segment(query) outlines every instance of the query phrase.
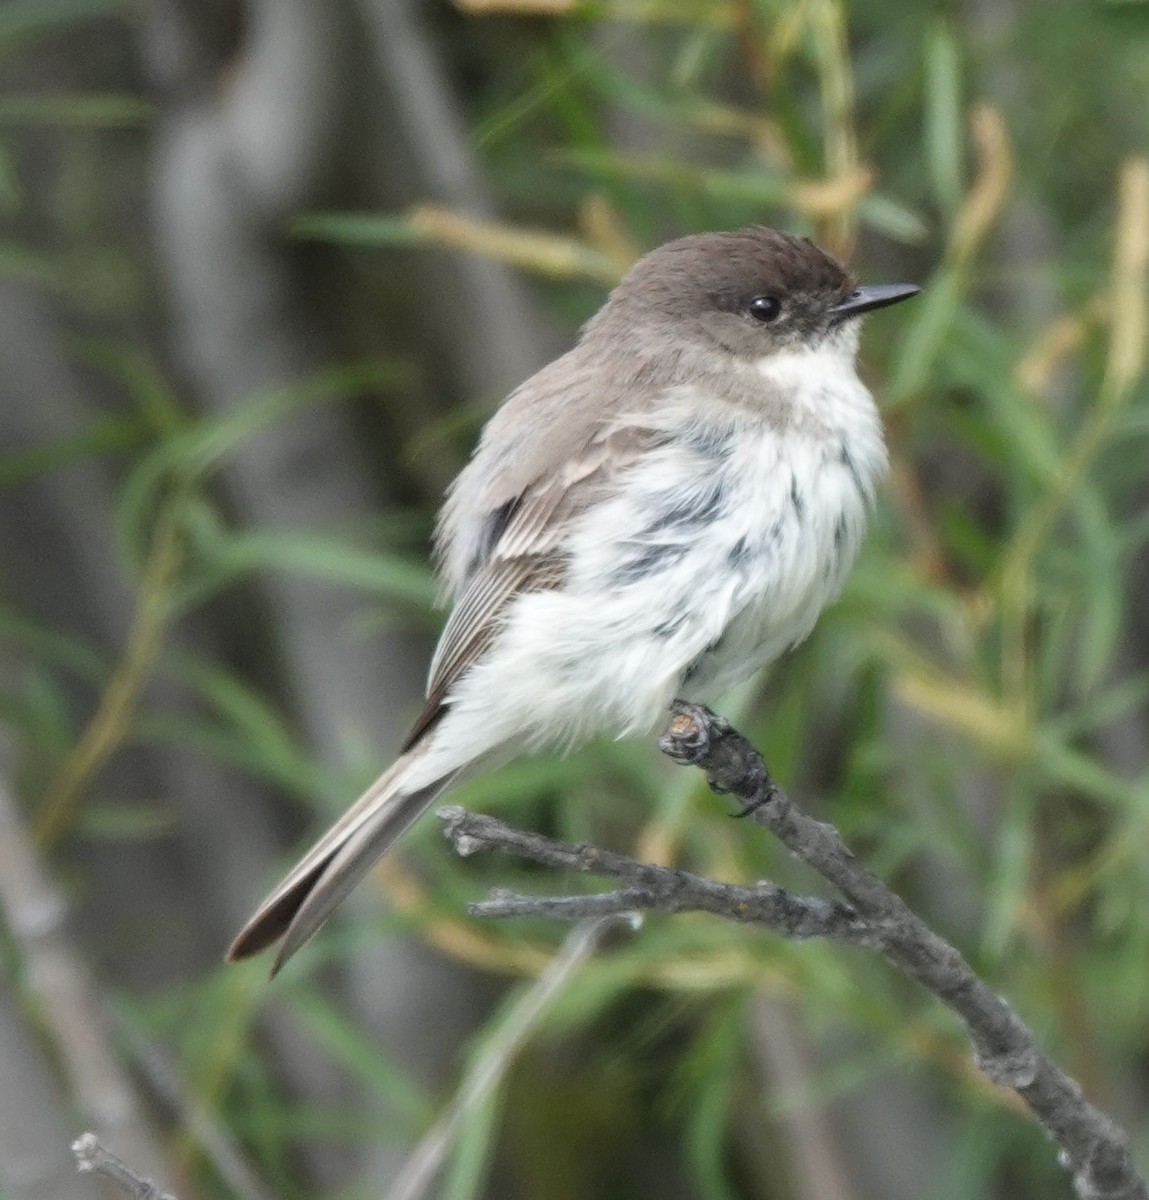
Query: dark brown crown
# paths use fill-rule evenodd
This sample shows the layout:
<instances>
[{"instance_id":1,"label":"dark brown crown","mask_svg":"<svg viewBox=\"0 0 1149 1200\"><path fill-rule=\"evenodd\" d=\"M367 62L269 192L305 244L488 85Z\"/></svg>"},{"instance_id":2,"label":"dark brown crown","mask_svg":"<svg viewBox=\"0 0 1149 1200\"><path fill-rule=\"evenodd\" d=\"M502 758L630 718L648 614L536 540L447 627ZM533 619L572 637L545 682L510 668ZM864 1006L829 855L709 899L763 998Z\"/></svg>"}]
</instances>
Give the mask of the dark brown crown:
<instances>
[{"instance_id":1,"label":"dark brown crown","mask_svg":"<svg viewBox=\"0 0 1149 1200\"><path fill-rule=\"evenodd\" d=\"M824 297L829 301L845 297L855 287L855 279L841 263L806 239L761 226L734 231L692 235L668 243L639 259L615 291L617 299L627 304L637 302L675 311L685 298L717 300L720 307L733 306L753 295Z\"/></svg>"},{"instance_id":2,"label":"dark brown crown","mask_svg":"<svg viewBox=\"0 0 1149 1200\"><path fill-rule=\"evenodd\" d=\"M790 315L786 324L789 336L810 336L825 325L828 310L855 290L856 280L842 264L806 239L757 225L742 230L691 235L665 244L639 259L612 293L608 301L583 330L583 343L610 345L632 340L638 326L674 339L687 339L706 330L716 313L745 313L749 301L765 295L779 300ZM762 342L739 336L748 353L760 353Z\"/></svg>"}]
</instances>

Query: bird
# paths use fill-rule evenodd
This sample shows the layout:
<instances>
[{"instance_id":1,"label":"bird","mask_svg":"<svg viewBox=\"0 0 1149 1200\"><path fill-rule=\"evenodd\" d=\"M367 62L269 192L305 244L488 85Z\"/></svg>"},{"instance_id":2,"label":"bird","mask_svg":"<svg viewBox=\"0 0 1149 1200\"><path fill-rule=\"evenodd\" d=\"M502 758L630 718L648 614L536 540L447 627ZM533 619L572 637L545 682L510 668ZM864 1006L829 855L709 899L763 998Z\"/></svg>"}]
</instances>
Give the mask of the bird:
<instances>
[{"instance_id":1,"label":"bird","mask_svg":"<svg viewBox=\"0 0 1149 1200\"><path fill-rule=\"evenodd\" d=\"M583 328L574 346L514 390L485 425L471 459L451 485L436 526L435 545L442 581L453 604L431 662L424 706L393 764L356 800L263 901L232 942L227 958L241 960L277 944L273 974L313 935L373 865L441 793L464 778L523 753L571 749L596 734L635 735L653 730L677 697L712 701L806 638L824 607L837 597L857 553L888 460L878 408L855 368L862 315L917 294L915 285L863 286L841 262L806 238L762 226L679 237L638 259Z\"/></svg>"}]
</instances>

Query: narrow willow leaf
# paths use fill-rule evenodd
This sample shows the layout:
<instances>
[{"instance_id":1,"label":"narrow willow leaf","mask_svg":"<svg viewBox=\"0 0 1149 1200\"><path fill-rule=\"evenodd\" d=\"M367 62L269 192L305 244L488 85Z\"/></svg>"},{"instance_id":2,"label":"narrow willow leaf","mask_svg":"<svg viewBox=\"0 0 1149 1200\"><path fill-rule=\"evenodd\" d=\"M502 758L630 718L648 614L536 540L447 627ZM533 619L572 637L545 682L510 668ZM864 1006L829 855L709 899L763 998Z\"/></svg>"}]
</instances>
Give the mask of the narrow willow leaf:
<instances>
[{"instance_id":1,"label":"narrow willow leaf","mask_svg":"<svg viewBox=\"0 0 1149 1200\"><path fill-rule=\"evenodd\" d=\"M948 220L952 220L960 206L964 190L963 153L965 134L962 116L961 71L957 39L947 23L939 22L931 30L926 39L925 62L925 139L926 163L936 201Z\"/></svg>"},{"instance_id":2,"label":"narrow willow leaf","mask_svg":"<svg viewBox=\"0 0 1149 1200\"><path fill-rule=\"evenodd\" d=\"M11 216L19 211L25 199L25 190L11 152L6 144L0 142L0 214Z\"/></svg>"},{"instance_id":3,"label":"narrow willow leaf","mask_svg":"<svg viewBox=\"0 0 1149 1200\"><path fill-rule=\"evenodd\" d=\"M1134 812L1149 813L1149 781L1128 780L1115 773L1106 764L1061 740L1048 729L1042 729L1037 736L1033 760L1035 765L1048 780L1062 787L1079 792L1095 800Z\"/></svg>"},{"instance_id":4,"label":"narrow willow leaf","mask_svg":"<svg viewBox=\"0 0 1149 1200\"><path fill-rule=\"evenodd\" d=\"M743 172L700 167L667 157L630 155L608 150L578 150L560 152L555 156L557 163L602 179L620 179L689 189L714 199L746 201L776 205L783 203L788 195L791 184L786 178L759 165Z\"/></svg>"},{"instance_id":5,"label":"narrow willow leaf","mask_svg":"<svg viewBox=\"0 0 1149 1200\"><path fill-rule=\"evenodd\" d=\"M861 223L897 242L905 244L920 244L930 236L930 227L919 213L884 193L870 193L863 196L858 205L857 214Z\"/></svg>"},{"instance_id":6,"label":"narrow willow leaf","mask_svg":"<svg viewBox=\"0 0 1149 1200\"><path fill-rule=\"evenodd\" d=\"M463 1113L452 1156L439 1196L441 1200L477 1200L487 1193L486 1184L490 1163L494 1154L498 1121L503 1106L504 1086L499 1084L482 1101L471 1106Z\"/></svg>"},{"instance_id":7,"label":"narrow willow leaf","mask_svg":"<svg viewBox=\"0 0 1149 1200\"><path fill-rule=\"evenodd\" d=\"M26 283L32 283L56 291L60 290L66 285L58 263L49 255L18 243L0 241L0 276Z\"/></svg>"},{"instance_id":8,"label":"narrow willow leaf","mask_svg":"<svg viewBox=\"0 0 1149 1200\"><path fill-rule=\"evenodd\" d=\"M148 435L147 427L137 418L105 417L93 421L85 430L72 436L23 451L0 456L0 490L57 471L84 460L125 453L146 443Z\"/></svg>"},{"instance_id":9,"label":"narrow willow leaf","mask_svg":"<svg viewBox=\"0 0 1149 1200\"><path fill-rule=\"evenodd\" d=\"M429 1098L414 1079L381 1051L376 1041L365 1035L327 996L312 988L296 985L284 996L285 1004L305 1028L341 1066L375 1095L412 1130L430 1121L433 1111Z\"/></svg>"},{"instance_id":10,"label":"narrow willow leaf","mask_svg":"<svg viewBox=\"0 0 1149 1200\"><path fill-rule=\"evenodd\" d=\"M916 298L912 312L904 326L898 350L893 359L893 375L883 392L887 407L897 407L927 389L936 358L942 350L953 329L963 296L963 289L954 270L942 269L924 286L922 295Z\"/></svg>"},{"instance_id":11,"label":"narrow willow leaf","mask_svg":"<svg viewBox=\"0 0 1149 1200\"><path fill-rule=\"evenodd\" d=\"M1091 694L1067 709L1049 718L1046 724L1048 730L1064 741L1090 733L1111 723L1119 721L1149 702L1149 675L1139 675L1116 684L1107 690Z\"/></svg>"},{"instance_id":12,"label":"narrow willow leaf","mask_svg":"<svg viewBox=\"0 0 1149 1200\"><path fill-rule=\"evenodd\" d=\"M197 728L200 744L258 771L298 794L311 798L317 795L338 795L344 791L341 781L308 756L298 733L266 698L235 674L206 660L172 654L162 660L161 669L192 690L215 713L215 727L186 717L173 718L167 727L155 713L141 721L139 732L141 739L161 737L166 727L178 732L181 721L186 721L189 738Z\"/></svg>"},{"instance_id":13,"label":"narrow willow leaf","mask_svg":"<svg viewBox=\"0 0 1149 1200\"><path fill-rule=\"evenodd\" d=\"M1078 545L1081 551L1074 564L1085 608L1073 687L1080 692L1088 692L1098 685L1106 675L1114 659L1122 628L1126 599L1123 588L1123 572L1114 525L1096 493L1091 489L1081 489L1074 500L1073 513L1081 529Z\"/></svg>"},{"instance_id":14,"label":"narrow willow leaf","mask_svg":"<svg viewBox=\"0 0 1149 1200\"><path fill-rule=\"evenodd\" d=\"M710 1022L692 1053L697 1080L687 1115L685 1149L693 1178L705 1200L735 1200L739 1193L728 1173L730 1126L730 1115L742 1063L745 1057L746 1021L745 1004L726 1004L721 1017Z\"/></svg>"},{"instance_id":15,"label":"narrow willow leaf","mask_svg":"<svg viewBox=\"0 0 1149 1200\"><path fill-rule=\"evenodd\" d=\"M100 127L140 126L154 114L154 107L142 98L116 93L81 93L77 94L35 94L0 97L0 126L43 125L62 125Z\"/></svg>"},{"instance_id":16,"label":"narrow willow leaf","mask_svg":"<svg viewBox=\"0 0 1149 1200\"><path fill-rule=\"evenodd\" d=\"M8 606L0 605L0 642L6 641L52 665L61 667L90 682L102 682L110 668L104 657L79 638L59 631Z\"/></svg>"},{"instance_id":17,"label":"narrow willow leaf","mask_svg":"<svg viewBox=\"0 0 1149 1200\"><path fill-rule=\"evenodd\" d=\"M135 840L171 836L179 832L179 818L167 807L135 807L98 801L85 806L73 825L81 836L116 841Z\"/></svg>"},{"instance_id":18,"label":"narrow willow leaf","mask_svg":"<svg viewBox=\"0 0 1149 1200\"><path fill-rule=\"evenodd\" d=\"M994 868L987 893L987 905L982 942L987 953L996 960L1003 955L1016 935L1028 893L1034 849L1034 797L1024 781L1015 779L1011 800L996 825L993 838Z\"/></svg>"},{"instance_id":19,"label":"narrow willow leaf","mask_svg":"<svg viewBox=\"0 0 1149 1200\"><path fill-rule=\"evenodd\" d=\"M403 374L394 364L375 362L338 368L304 379L286 387L260 394L226 412L190 426L166 440L140 462L125 481L117 501L116 523L121 543L133 559L141 557L165 484L173 481L185 485L206 478L243 444L271 425L307 408L367 393L391 385Z\"/></svg>"},{"instance_id":20,"label":"narrow willow leaf","mask_svg":"<svg viewBox=\"0 0 1149 1200\"><path fill-rule=\"evenodd\" d=\"M306 805L312 805L318 796L340 795L345 802L350 790L340 788L331 776L300 751L293 755L272 752L245 739L239 731L215 720L199 719L183 714L173 715L150 712L136 719L130 742L136 745L168 747L184 752L193 750L270 784Z\"/></svg>"},{"instance_id":21,"label":"narrow willow leaf","mask_svg":"<svg viewBox=\"0 0 1149 1200\"><path fill-rule=\"evenodd\" d=\"M6 0L0 7L0 50L12 48L15 42L35 36L85 20L124 10L123 0Z\"/></svg>"},{"instance_id":22,"label":"narrow willow leaf","mask_svg":"<svg viewBox=\"0 0 1149 1200\"><path fill-rule=\"evenodd\" d=\"M291 229L293 235L300 238L363 246L388 247L419 245L424 239L407 216L366 213L315 212L298 217L292 222Z\"/></svg>"},{"instance_id":23,"label":"narrow willow leaf","mask_svg":"<svg viewBox=\"0 0 1149 1200\"><path fill-rule=\"evenodd\" d=\"M81 360L105 374L123 388L134 404L141 420L157 435L168 435L186 426L187 419L175 386L145 351L137 347L103 338L80 338L76 343Z\"/></svg>"},{"instance_id":24,"label":"narrow willow leaf","mask_svg":"<svg viewBox=\"0 0 1149 1200\"><path fill-rule=\"evenodd\" d=\"M432 571L425 564L390 554L360 548L317 534L276 532L272 533L237 533L221 538L205 568L214 590L253 573L269 571L305 576L370 593L426 611L434 605L437 588ZM186 591L177 594L176 603L179 608L206 599L211 591L198 586L194 573L189 580Z\"/></svg>"}]
</instances>

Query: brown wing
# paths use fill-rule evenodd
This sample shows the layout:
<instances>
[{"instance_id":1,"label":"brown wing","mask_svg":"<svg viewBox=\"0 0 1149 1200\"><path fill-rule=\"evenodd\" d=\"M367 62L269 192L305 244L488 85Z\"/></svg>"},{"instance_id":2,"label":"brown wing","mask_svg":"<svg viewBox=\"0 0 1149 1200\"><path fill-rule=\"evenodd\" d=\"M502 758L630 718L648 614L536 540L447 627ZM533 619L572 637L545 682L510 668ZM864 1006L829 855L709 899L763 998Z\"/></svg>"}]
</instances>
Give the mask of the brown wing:
<instances>
[{"instance_id":1,"label":"brown wing","mask_svg":"<svg viewBox=\"0 0 1149 1200\"><path fill-rule=\"evenodd\" d=\"M524 493L488 516L486 535L482 540L486 561L476 564L446 624L431 664L426 703L403 749L413 746L443 715L445 698L454 684L488 649L512 600L525 593L561 587L565 566L563 543L571 523L641 451L655 435L644 429L628 426L597 437L550 478L533 483Z\"/></svg>"}]
</instances>

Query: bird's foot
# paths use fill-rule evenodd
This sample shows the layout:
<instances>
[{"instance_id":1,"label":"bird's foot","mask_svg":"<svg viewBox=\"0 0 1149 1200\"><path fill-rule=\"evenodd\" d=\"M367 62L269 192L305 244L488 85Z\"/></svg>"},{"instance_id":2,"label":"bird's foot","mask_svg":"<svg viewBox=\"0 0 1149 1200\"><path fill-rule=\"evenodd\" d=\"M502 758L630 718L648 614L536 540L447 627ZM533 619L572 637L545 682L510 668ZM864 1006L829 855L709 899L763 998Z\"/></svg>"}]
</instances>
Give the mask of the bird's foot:
<instances>
[{"instance_id":1,"label":"bird's foot","mask_svg":"<svg viewBox=\"0 0 1149 1200\"><path fill-rule=\"evenodd\" d=\"M757 751L732 729L729 722L704 706L678 699L670 707L671 719L658 747L678 764L702 766L706 771L708 784L718 794L735 793L743 802L739 812L731 815L737 818L747 817L759 809L776 802L782 794Z\"/></svg>"},{"instance_id":2,"label":"bird's foot","mask_svg":"<svg viewBox=\"0 0 1149 1200\"><path fill-rule=\"evenodd\" d=\"M731 728L728 722L704 706L680 699L675 699L670 706L671 719L666 732L659 740L659 749L681 765L702 765L708 760L715 744Z\"/></svg>"}]
</instances>

